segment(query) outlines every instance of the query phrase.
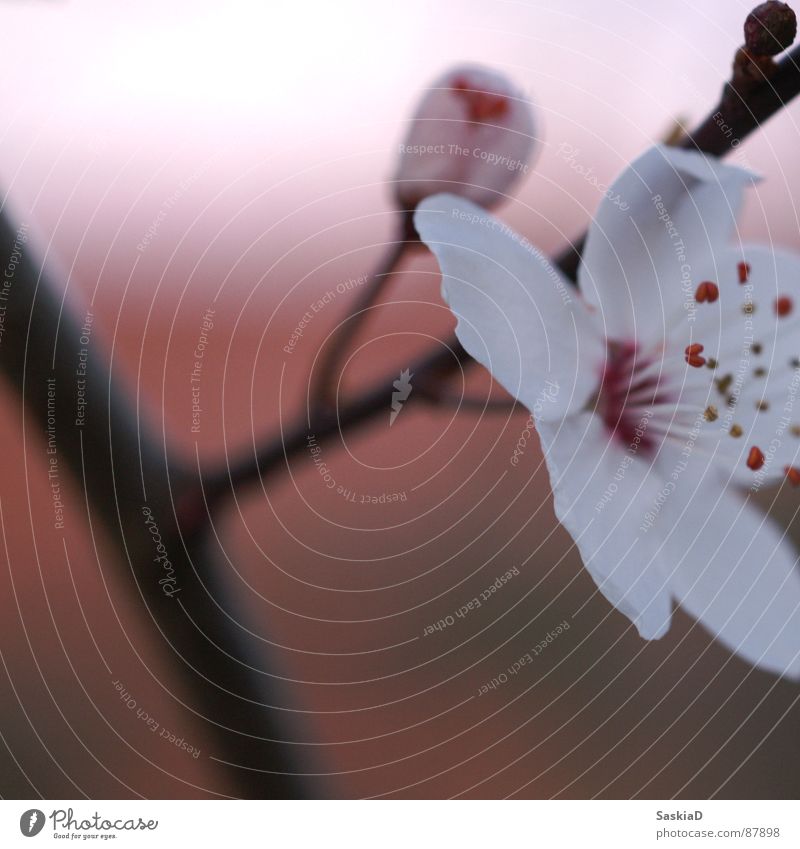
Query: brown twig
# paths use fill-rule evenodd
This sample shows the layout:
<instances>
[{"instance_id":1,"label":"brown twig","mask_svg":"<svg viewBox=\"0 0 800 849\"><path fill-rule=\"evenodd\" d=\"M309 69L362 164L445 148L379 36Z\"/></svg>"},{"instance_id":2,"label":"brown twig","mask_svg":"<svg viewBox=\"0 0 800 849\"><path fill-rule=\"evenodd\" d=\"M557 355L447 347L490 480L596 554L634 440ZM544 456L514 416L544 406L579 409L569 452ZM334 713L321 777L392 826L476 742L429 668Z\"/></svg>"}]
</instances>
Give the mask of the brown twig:
<instances>
[{"instance_id":1,"label":"brown twig","mask_svg":"<svg viewBox=\"0 0 800 849\"><path fill-rule=\"evenodd\" d=\"M748 87L736 87L732 80L725 84L720 102L697 128L682 139L680 147L719 157L725 156L738 146L748 135L761 126L800 93L800 44L773 66L772 71L768 74L762 69L757 72L760 76ZM575 281L585 240L585 234L577 239L558 257L557 264L570 280Z\"/></svg>"},{"instance_id":2,"label":"brown twig","mask_svg":"<svg viewBox=\"0 0 800 849\"><path fill-rule=\"evenodd\" d=\"M370 420L379 411L388 411L392 381L378 380L368 389L337 409L319 411L313 419L305 417L286 431L282 430L278 436L265 442L257 451L237 459L223 470L202 474L202 484L209 517L222 500L236 490L244 482L263 481L268 474L275 472L294 457L307 449L309 435L313 434L317 441L328 439L343 431L360 425ZM412 374L424 373L428 379L445 378L471 358L455 338L451 344L439 345L434 353L423 357L409 368Z\"/></svg>"},{"instance_id":3,"label":"brown twig","mask_svg":"<svg viewBox=\"0 0 800 849\"><path fill-rule=\"evenodd\" d=\"M361 289L357 298L346 318L333 332L312 382L310 394L312 408L316 414L328 410L335 406L338 372L352 341L368 316L370 309L378 298L388 279L397 268L405 253L415 242L409 241L405 236L408 226L408 213L401 212L403 223L395 240L388 245L385 252Z\"/></svg>"},{"instance_id":4,"label":"brown twig","mask_svg":"<svg viewBox=\"0 0 800 849\"><path fill-rule=\"evenodd\" d=\"M443 389L441 385L436 385L432 383L415 383L414 390L416 395L420 396L436 406L463 411L471 411L481 413L512 413L523 409L522 405L515 398L499 399L481 398L453 393Z\"/></svg>"}]
</instances>

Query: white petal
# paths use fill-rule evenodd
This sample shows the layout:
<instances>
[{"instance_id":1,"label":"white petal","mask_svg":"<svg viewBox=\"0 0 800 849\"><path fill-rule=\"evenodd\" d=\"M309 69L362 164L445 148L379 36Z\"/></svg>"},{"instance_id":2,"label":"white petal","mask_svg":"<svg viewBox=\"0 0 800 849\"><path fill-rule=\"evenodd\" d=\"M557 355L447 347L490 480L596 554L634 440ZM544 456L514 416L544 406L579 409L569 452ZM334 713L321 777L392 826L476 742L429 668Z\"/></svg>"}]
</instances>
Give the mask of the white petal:
<instances>
[{"instance_id":1,"label":"white petal","mask_svg":"<svg viewBox=\"0 0 800 849\"><path fill-rule=\"evenodd\" d=\"M667 531L664 547L664 566L676 600L728 647L751 663L776 673L800 677L800 578L794 546L776 526L757 509L710 477L696 486L679 487L664 506L663 526Z\"/></svg>"},{"instance_id":2,"label":"white petal","mask_svg":"<svg viewBox=\"0 0 800 849\"><path fill-rule=\"evenodd\" d=\"M609 338L646 342L667 335L676 315L690 308L697 283L694 270L714 251L725 247L733 231L744 188L752 183L753 175L692 152L657 145L631 164L609 189L590 228L579 274L580 288L588 302L598 307Z\"/></svg>"},{"instance_id":3,"label":"white petal","mask_svg":"<svg viewBox=\"0 0 800 849\"><path fill-rule=\"evenodd\" d=\"M656 536L641 533L642 512L638 505L655 500L662 485L646 460L630 452L619 441L610 439L607 430L597 416L586 413L558 423L541 422L537 427L549 470L554 493L555 513L577 543L584 563L601 591L612 604L633 621L642 637L649 639L660 637L668 630L671 617L671 603L668 586L657 561Z\"/></svg>"},{"instance_id":4,"label":"white petal","mask_svg":"<svg viewBox=\"0 0 800 849\"><path fill-rule=\"evenodd\" d=\"M557 419L570 411L582 408L598 385L606 349L595 327L594 321L579 294L536 248L482 208L452 195L442 194L427 199L420 204L414 218L419 235L437 257L442 273L442 294L458 319L456 333L464 348L539 419Z\"/></svg>"}]
</instances>

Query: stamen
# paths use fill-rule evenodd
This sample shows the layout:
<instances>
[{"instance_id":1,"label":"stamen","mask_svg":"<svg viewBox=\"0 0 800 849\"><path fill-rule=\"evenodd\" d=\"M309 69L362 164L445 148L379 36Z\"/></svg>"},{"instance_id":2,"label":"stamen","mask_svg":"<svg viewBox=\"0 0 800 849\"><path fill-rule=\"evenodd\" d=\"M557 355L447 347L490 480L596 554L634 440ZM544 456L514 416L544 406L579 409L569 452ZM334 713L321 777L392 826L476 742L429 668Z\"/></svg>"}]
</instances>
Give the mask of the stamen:
<instances>
[{"instance_id":1,"label":"stamen","mask_svg":"<svg viewBox=\"0 0 800 849\"><path fill-rule=\"evenodd\" d=\"M698 303L703 303L705 302L712 303L718 300L719 294L718 286L714 283L710 281L704 281L699 284L696 291L695 298Z\"/></svg>"},{"instance_id":2,"label":"stamen","mask_svg":"<svg viewBox=\"0 0 800 849\"><path fill-rule=\"evenodd\" d=\"M792 485L796 487L796 486L800 485L800 470L795 467L790 466L786 466L784 469L787 478Z\"/></svg>"},{"instance_id":3,"label":"stamen","mask_svg":"<svg viewBox=\"0 0 800 849\"><path fill-rule=\"evenodd\" d=\"M742 307L742 312L746 315L752 315L755 311L755 304L751 302L747 302Z\"/></svg>"},{"instance_id":4,"label":"stamen","mask_svg":"<svg viewBox=\"0 0 800 849\"><path fill-rule=\"evenodd\" d=\"M767 401L760 400L756 402L756 409L760 411L765 411L769 409L769 405Z\"/></svg>"},{"instance_id":5,"label":"stamen","mask_svg":"<svg viewBox=\"0 0 800 849\"><path fill-rule=\"evenodd\" d=\"M731 437L737 438L741 436L743 432L742 427L738 424L733 424L730 428L729 433Z\"/></svg>"},{"instance_id":6,"label":"stamen","mask_svg":"<svg viewBox=\"0 0 800 849\"><path fill-rule=\"evenodd\" d=\"M759 354L761 353L763 349L761 343L753 343L751 346L751 351L755 354Z\"/></svg>"},{"instance_id":7,"label":"stamen","mask_svg":"<svg viewBox=\"0 0 800 849\"><path fill-rule=\"evenodd\" d=\"M713 405L709 405L704 412L704 417L706 421L712 422L718 420L718 412L717 408Z\"/></svg>"},{"instance_id":8,"label":"stamen","mask_svg":"<svg viewBox=\"0 0 800 849\"><path fill-rule=\"evenodd\" d=\"M766 375L766 369L760 367L755 369L754 368L753 375L756 377L762 377Z\"/></svg>"},{"instance_id":9,"label":"stamen","mask_svg":"<svg viewBox=\"0 0 800 849\"><path fill-rule=\"evenodd\" d=\"M721 378L718 378L714 381L720 394L725 395L730 387L733 381L733 374L727 374Z\"/></svg>"},{"instance_id":10,"label":"stamen","mask_svg":"<svg viewBox=\"0 0 800 849\"><path fill-rule=\"evenodd\" d=\"M790 366L795 369L800 368L800 358L793 358L790 362Z\"/></svg>"},{"instance_id":11,"label":"stamen","mask_svg":"<svg viewBox=\"0 0 800 849\"><path fill-rule=\"evenodd\" d=\"M790 428L790 431L794 437L800 437L800 425L792 425Z\"/></svg>"},{"instance_id":12,"label":"stamen","mask_svg":"<svg viewBox=\"0 0 800 849\"><path fill-rule=\"evenodd\" d=\"M776 299L774 306L777 316L784 317L790 314L793 307L793 303L791 298L787 296L781 296Z\"/></svg>"},{"instance_id":13,"label":"stamen","mask_svg":"<svg viewBox=\"0 0 800 849\"><path fill-rule=\"evenodd\" d=\"M706 359L699 355L704 350L704 346L698 343L694 343L687 346L685 350L685 361L691 366L699 368L706 364Z\"/></svg>"},{"instance_id":14,"label":"stamen","mask_svg":"<svg viewBox=\"0 0 800 849\"><path fill-rule=\"evenodd\" d=\"M718 366L718 361L716 359L709 357L706 364L709 369L714 369Z\"/></svg>"},{"instance_id":15,"label":"stamen","mask_svg":"<svg viewBox=\"0 0 800 849\"><path fill-rule=\"evenodd\" d=\"M750 265L745 262L740 262L737 264L738 278L740 284L744 284L748 282L750 270Z\"/></svg>"},{"instance_id":16,"label":"stamen","mask_svg":"<svg viewBox=\"0 0 800 849\"><path fill-rule=\"evenodd\" d=\"M752 446L749 452L746 465L752 470L757 471L762 468L765 462L765 456L761 450L756 446Z\"/></svg>"}]
</instances>

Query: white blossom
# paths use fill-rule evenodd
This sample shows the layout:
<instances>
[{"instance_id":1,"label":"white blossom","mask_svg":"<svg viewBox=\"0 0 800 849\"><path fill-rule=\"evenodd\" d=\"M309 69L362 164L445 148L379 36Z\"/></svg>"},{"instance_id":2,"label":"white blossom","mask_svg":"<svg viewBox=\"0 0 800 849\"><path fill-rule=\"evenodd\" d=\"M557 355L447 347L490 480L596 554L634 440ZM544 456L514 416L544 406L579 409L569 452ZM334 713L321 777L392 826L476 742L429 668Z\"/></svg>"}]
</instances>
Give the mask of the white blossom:
<instances>
[{"instance_id":1,"label":"white blossom","mask_svg":"<svg viewBox=\"0 0 800 849\"><path fill-rule=\"evenodd\" d=\"M740 242L735 219L754 175L693 152L658 146L647 151L619 177L606 195L624 200L624 205L604 198L590 228L574 290L532 245L476 205L447 193L428 198L418 208L414 223L441 266L443 295L458 319L456 332L463 346L533 413L551 478L556 514L574 539L585 565L603 594L649 639L662 636L669 628L673 602L681 605L731 649L754 664L781 674L800 677L800 576L797 553L783 531L753 505L753 493L766 483L800 484L800 319L793 303L800 303L800 257L789 252Z\"/></svg>"}]
</instances>

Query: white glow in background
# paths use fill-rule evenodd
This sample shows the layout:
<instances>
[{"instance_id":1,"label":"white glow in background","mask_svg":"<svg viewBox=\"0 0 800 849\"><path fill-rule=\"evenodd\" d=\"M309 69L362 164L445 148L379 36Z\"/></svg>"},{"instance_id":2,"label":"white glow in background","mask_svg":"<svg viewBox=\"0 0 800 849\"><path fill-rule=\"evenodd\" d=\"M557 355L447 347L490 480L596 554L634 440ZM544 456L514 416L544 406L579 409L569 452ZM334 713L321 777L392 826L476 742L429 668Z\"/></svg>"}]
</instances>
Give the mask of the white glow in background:
<instances>
[{"instance_id":1,"label":"white glow in background","mask_svg":"<svg viewBox=\"0 0 800 849\"><path fill-rule=\"evenodd\" d=\"M131 4L101 0L20 0L0 5L4 78L0 91L0 176L20 208L61 210L87 157L101 150L102 167L85 177L80 196L95 181L97 196L136 152L138 174L147 173L156 196L170 195L178 178L213 160L202 181L210 196L255 164L264 185L290 171L321 166L308 177L309 194L390 176L397 142L421 89L448 64L466 59L487 63L508 73L537 103L546 147L537 168L592 210L598 193L547 156L564 140L580 149L604 178L611 178L679 113L698 120L716 101L750 4L732 0L708 2L553 0L468 0L265 2L193 0L146 0ZM776 155L796 147L795 109L789 109L748 147L748 154L766 176L774 207L772 235L787 242L795 231L791 189L800 175L797 158ZM575 232L585 223L563 208L564 198L528 181L519 196ZM275 214L291 208L299 192L296 186L273 194ZM751 206L744 225L762 237L767 227ZM127 176L119 180L117 204L135 187ZM83 201L87 217L95 207L89 192Z\"/></svg>"}]
</instances>

